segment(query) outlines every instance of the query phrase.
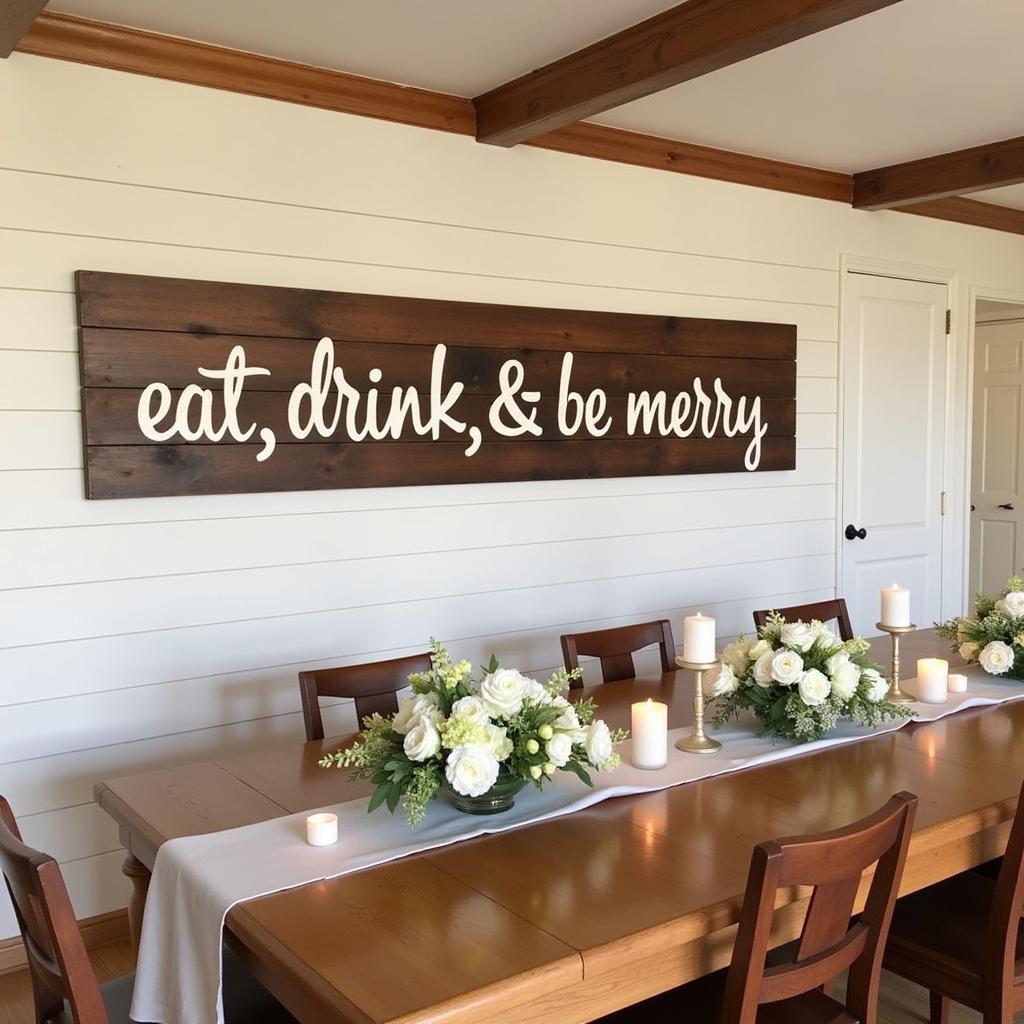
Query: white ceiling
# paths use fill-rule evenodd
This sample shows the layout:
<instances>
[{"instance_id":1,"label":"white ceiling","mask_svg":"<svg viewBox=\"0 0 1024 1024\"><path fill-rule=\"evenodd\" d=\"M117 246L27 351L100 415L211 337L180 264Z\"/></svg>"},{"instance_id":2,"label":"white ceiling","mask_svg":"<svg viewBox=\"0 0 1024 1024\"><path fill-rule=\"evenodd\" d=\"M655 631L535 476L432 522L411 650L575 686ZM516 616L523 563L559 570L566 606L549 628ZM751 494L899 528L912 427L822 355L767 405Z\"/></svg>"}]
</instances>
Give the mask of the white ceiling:
<instances>
[{"instance_id":1,"label":"white ceiling","mask_svg":"<svg viewBox=\"0 0 1024 1024\"><path fill-rule=\"evenodd\" d=\"M1024 134L1024 0L903 0L894 6L606 113L595 120L626 129L845 172L861 170ZM671 0L288 0L51 0L53 9L463 96L472 96L676 4ZM1024 209L1024 186L978 196Z\"/></svg>"},{"instance_id":2,"label":"white ceiling","mask_svg":"<svg viewBox=\"0 0 1024 1024\"><path fill-rule=\"evenodd\" d=\"M978 193L976 197L984 201L1024 210L1024 184L985 191L984 193Z\"/></svg>"}]
</instances>

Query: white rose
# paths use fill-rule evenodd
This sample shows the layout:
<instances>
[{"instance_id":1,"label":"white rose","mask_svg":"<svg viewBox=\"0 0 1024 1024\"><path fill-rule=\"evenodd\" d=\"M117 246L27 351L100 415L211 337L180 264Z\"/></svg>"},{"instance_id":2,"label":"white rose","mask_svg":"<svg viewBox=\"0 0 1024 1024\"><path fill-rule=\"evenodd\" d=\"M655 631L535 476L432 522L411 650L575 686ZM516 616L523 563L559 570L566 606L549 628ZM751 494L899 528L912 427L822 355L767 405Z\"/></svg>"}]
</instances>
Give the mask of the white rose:
<instances>
[{"instance_id":1,"label":"white rose","mask_svg":"<svg viewBox=\"0 0 1024 1024\"><path fill-rule=\"evenodd\" d=\"M766 652L759 656L755 663L753 672L755 681L758 685L766 687L770 685L773 679L772 668L772 664L775 653L770 647Z\"/></svg>"},{"instance_id":2,"label":"white rose","mask_svg":"<svg viewBox=\"0 0 1024 1024\"><path fill-rule=\"evenodd\" d=\"M404 735L408 733L424 715L428 715L435 723L440 713L438 695L433 692L423 694L413 694L403 698L398 711L392 719L392 726L395 731Z\"/></svg>"},{"instance_id":3,"label":"white rose","mask_svg":"<svg viewBox=\"0 0 1024 1024\"><path fill-rule=\"evenodd\" d=\"M830 676L834 675L841 665L850 664L850 655L844 650L838 652L828 659L825 664L826 671Z\"/></svg>"},{"instance_id":4,"label":"white rose","mask_svg":"<svg viewBox=\"0 0 1024 1024\"><path fill-rule=\"evenodd\" d=\"M1024 592L1015 591L1007 594L1001 601L1002 609L1011 616L1016 617L1024 616Z\"/></svg>"},{"instance_id":5,"label":"white rose","mask_svg":"<svg viewBox=\"0 0 1024 1024\"><path fill-rule=\"evenodd\" d=\"M528 700L537 705L549 705L552 701L552 694L545 686L536 680L531 678L526 678L523 699Z\"/></svg>"},{"instance_id":6,"label":"white rose","mask_svg":"<svg viewBox=\"0 0 1024 1024\"><path fill-rule=\"evenodd\" d=\"M980 653L979 660L985 671L990 674L999 675L1006 673L1012 667L1014 660L1014 653L1012 647L1001 641L991 641Z\"/></svg>"},{"instance_id":7,"label":"white rose","mask_svg":"<svg viewBox=\"0 0 1024 1024\"><path fill-rule=\"evenodd\" d=\"M832 648L841 647L842 641L839 636L827 627L821 626L818 636L818 641L821 647L827 650Z\"/></svg>"},{"instance_id":8,"label":"white rose","mask_svg":"<svg viewBox=\"0 0 1024 1024\"><path fill-rule=\"evenodd\" d=\"M968 641L961 644L959 648L959 653L961 657L968 661L975 661L980 649L978 643Z\"/></svg>"},{"instance_id":9,"label":"white rose","mask_svg":"<svg viewBox=\"0 0 1024 1024\"><path fill-rule=\"evenodd\" d=\"M548 760L557 767L563 767L571 758L573 742L571 736L565 733L556 733L547 742L545 748Z\"/></svg>"},{"instance_id":10,"label":"white rose","mask_svg":"<svg viewBox=\"0 0 1024 1024\"><path fill-rule=\"evenodd\" d=\"M420 716L415 725L406 733L403 745L404 752L411 761L424 761L434 756L439 752L441 745L440 733L429 717Z\"/></svg>"},{"instance_id":11,"label":"white rose","mask_svg":"<svg viewBox=\"0 0 1024 1024\"><path fill-rule=\"evenodd\" d=\"M806 652L815 642L818 632L813 625L807 624L801 621L783 624L781 631L781 643L799 652Z\"/></svg>"},{"instance_id":12,"label":"white rose","mask_svg":"<svg viewBox=\"0 0 1024 1024\"><path fill-rule=\"evenodd\" d=\"M492 752L499 762L507 759L512 753L514 746L512 741L508 738L506 729L489 722L483 726L484 743Z\"/></svg>"},{"instance_id":13,"label":"white rose","mask_svg":"<svg viewBox=\"0 0 1024 1024\"><path fill-rule=\"evenodd\" d=\"M489 722L489 718L486 706L480 698L475 696L468 696L460 699L452 705L452 716L458 716L474 724L483 725Z\"/></svg>"},{"instance_id":14,"label":"white rose","mask_svg":"<svg viewBox=\"0 0 1024 1024\"><path fill-rule=\"evenodd\" d=\"M848 700L854 696L860 683L861 675L861 668L849 660L837 666L835 671L830 672L832 689L844 700Z\"/></svg>"},{"instance_id":15,"label":"white rose","mask_svg":"<svg viewBox=\"0 0 1024 1024\"><path fill-rule=\"evenodd\" d=\"M726 646L721 656L721 662L730 667L737 675L745 672L749 664L751 645L750 641L744 638L739 638Z\"/></svg>"},{"instance_id":16,"label":"white rose","mask_svg":"<svg viewBox=\"0 0 1024 1024\"><path fill-rule=\"evenodd\" d=\"M499 768L498 762L486 744L470 743L457 746L450 752L445 770L446 778L456 792L462 795L473 797L482 795L492 788L497 779Z\"/></svg>"},{"instance_id":17,"label":"white rose","mask_svg":"<svg viewBox=\"0 0 1024 1024\"><path fill-rule=\"evenodd\" d=\"M594 767L599 768L612 757L614 750L609 728L603 720L596 720L588 727L583 741L588 760Z\"/></svg>"},{"instance_id":18,"label":"white rose","mask_svg":"<svg viewBox=\"0 0 1024 1024\"><path fill-rule=\"evenodd\" d=\"M825 702L831 691L831 685L827 677L815 668L803 673L799 681L799 691L802 701L808 706L819 706Z\"/></svg>"},{"instance_id":19,"label":"white rose","mask_svg":"<svg viewBox=\"0 0 1024 1024\"><path fill-rule=\"evenodd\" d=\"M578 718L575 709L570 707L564 710L560 716L553 724L553 728L557 731L565 733L571 738L573 742L582 742L583 732Z\"/></svg>"},{"instance_id":20,"label":"white rose","mask_svg":"<svg viewBox=\"0 0 1024 1024\"><path fill-rule=\"evenodd\" d=\"M738 686L738 681L734 672L731 666L727 664L721 665L716 679L714 680L713 691L714 696L718 697L726 695L735 691Z\"/></svg>"},{"instance_id":21,"label":"white rose","mask_svg":"<svg viewBox=\"0 0 1024 1024\"><path fill-rule=\"evenodd\" d=\"M774 655L771 662L771 676L781 685L790 686L798 683L803 672L803 660L798 653L788 650L781 650Z\"/></svg>"},{"instance_id":22,"label":"white rose","mask_svg":"<svg viewBox=\"0 0 1024 1024\"><path fill-rule=\"evenodd\" d=\"M514 715L520 711L528 686L528 681L517 669L507 668L488 675L481 681L479 695L485 704L491 716Z\"/></svg>"},{"instance_id":23,"label":"white rose","mask_svg":"<svg viewBox=\"0 0 1024 1024\"><path fill-rule=\"evenodd\" d=\"M749 652L749 657L751 661L756 661L765 654L772 651L772 645L767 639L761 638L752 646Z\"/></svg>"},{"instance_id":24,"label":"white rose","mask_svg":"<svg viewBox=\"0 0 1024 1024\"><path fill-rule=\"evenodd\" d=\"M863 673L863 677L868 684L867 698L874 703L879 703L886 697L889 688L887 680L875 669L866 669Z\"/></svg>"}]
</instances>

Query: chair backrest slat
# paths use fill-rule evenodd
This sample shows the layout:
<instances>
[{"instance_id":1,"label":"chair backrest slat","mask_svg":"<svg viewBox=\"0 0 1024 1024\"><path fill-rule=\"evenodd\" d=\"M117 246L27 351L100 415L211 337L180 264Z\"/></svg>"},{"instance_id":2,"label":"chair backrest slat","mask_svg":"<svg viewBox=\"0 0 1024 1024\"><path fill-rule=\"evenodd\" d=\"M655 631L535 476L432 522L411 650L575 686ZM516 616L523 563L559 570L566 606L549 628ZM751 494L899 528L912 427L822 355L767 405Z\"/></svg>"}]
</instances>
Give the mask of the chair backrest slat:
<instances>
[{"instance_id":1,"label":"chair backrest slat","mask_svg":"<svg viewBox=\"0 0 1024 1024\"><path fill-rule=\"evenodd\" d=\"M811 992L849 968L846 1008L850 1015L866 1024L875 1024L882 955L906 855L917 798L900 792L875 813L847 827L827 833L783 839L759 845L754 851L723 1005L722 1024L755 1024L758 1005ZM789 886L813 886L800 940L791 961L767 969L766 960L778 890ZM865 871L875 865L863 913L851 924L855 902Z\"/></svg>"},{"instance_id":2,"label":"chair backrest slat","mask_svg":"<svg viewBox=\"0 0 1024 1024\"><path fill-rule=\"evenodd\" d=\"M600 660L603 682L609 682L635 678L635 667L632 655L639 650L657 644L660 652L662 672L670 672L674 667L675 647L669 620L658 620L650 622L562 636L561 642L566 670L573 671L578 668L580 657L594 657ZM576 678L571 685L575 688L583 687L583 681Z\"/></svg>"},{"instance_id":3,"label":"chair backrest slat","mask_svg":"<svg viewBox=\"0 0 1024 1024\"><path fill-rule=\"evenodd\" d=\"M416 655L370 663L302 672L299 676L300 692L307 740L324 739L324 730L319 699L323 697L346 697L354 700L357 719L360 725L365 717L375 713L386 715L392 714L398 710L397 692L407 687L409 674L428 671L431 665L429 652Z\"/></svg>"},{"instance_id":4,"label":"chair backrest slat","mask_svg":"<svg viewBox=\"0 0 1024 1024\"><path fill-rule=\"evenodd\" d=\"M66 999L76 1024L109 1024L96 976L89 961L58 863L54 859L25 845L8 802L0 795L0 865L13 905L26 952L35 1000L36 1021L41 1024L62 1011Z\"/></svg>"},{"instance_id":5,"label":"chair backrest slat","mask_svg":"<svg viewBox=\"0 0 1024 1024\"><path fill-rule=\"evenodd\" d=\"M1016 980L1022 973L1018 968L1017 943L1024 907L1024 787L1022 787L1009 837L996 883L989 920L983 997L986 1019L1009 1019L1010 1012L1019 1008L1020 995L1013 990L1024 987L1024 982L1016 985Z\"/></svg>"},{"instance_id":6,"label":"chair backrest slat","mask_svg":"<svg viewBox=\"0 0 1024 1024\"><path fill-rule=\"evenodd\" d=\"M842 597L829 600L784 608L754 610L753 615L755 626L759 629L764 626L771 611L778 611L788 622L817 620L827 624L836 620L840 637L843 641L853 639L854 634L846 602Z\"/></svg>"}]
</instances>

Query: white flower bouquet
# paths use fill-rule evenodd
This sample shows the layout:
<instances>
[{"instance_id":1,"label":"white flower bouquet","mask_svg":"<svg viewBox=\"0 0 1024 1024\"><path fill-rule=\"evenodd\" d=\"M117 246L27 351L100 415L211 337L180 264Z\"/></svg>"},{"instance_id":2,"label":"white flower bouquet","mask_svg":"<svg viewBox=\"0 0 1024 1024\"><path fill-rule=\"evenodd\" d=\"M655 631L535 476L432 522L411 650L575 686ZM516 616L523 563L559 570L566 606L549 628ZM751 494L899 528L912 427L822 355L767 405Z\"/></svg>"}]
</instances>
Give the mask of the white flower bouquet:
<instances>
[{"instance_id":1,"label":"white flower bouquet","mask_svg":"<svg viewBox=\"0 0 1024 1024\"><path fill-rule=\"evenodd\" d=\"M859 724L873 726L887 720L908 717L910 712L886 700L888 685L878 666L867 660L868 642L861 637L845 642L820 622L787 622L779 613L773 612L756 640L740 637L725 649L713 680L715 709L712 724L719 728L744 711L750 711L761 721L761 735L804 743L824 737L844 718Z\"/></svg>"},{"instance_id":2,"label":"white flower bouquet","mask_svg":"<svg viewBox=\"0 0 1024 1024\"><path fill-rule=\"evenodd\" d=\"M620 759L614 748L628 735L595 718L596 705L588 698L570 704L565 695L574 676L561 668L544 685L512 668L501 668L493 657L481 680L473 680L469 661L453 662L446 648L431 638L431 670L408 677L413 693L404 698L397 713L389 717L374 714L364 719L362 732L352 746L322 758L321 767L353 767L352 778L371 780L377 787L368 804L370 813L384 803L392 813L400 804L411 827L421 820L431 799L443 788L452 791L456 807L470 813L492 813L510 808L518 791L529 782L540 788L559 771L570 772L592 786L588 770L613 771Z\"/></svg>"},{"instance_id":3,"label":"white flower bouquet","mask_svg":"<svg viewBox=\"0 0 1024 1024\"><path fill-rule=\"evenodd\" d=\"M970 663L979 663L988 674L1005 675L1018 679L1024 679L1024 579L1013 575L997 599L981 594L976 595L975 616L954 618L944 623L936 623L936 632L952 641L952 649Z\"/></svg>"}]
</instances>

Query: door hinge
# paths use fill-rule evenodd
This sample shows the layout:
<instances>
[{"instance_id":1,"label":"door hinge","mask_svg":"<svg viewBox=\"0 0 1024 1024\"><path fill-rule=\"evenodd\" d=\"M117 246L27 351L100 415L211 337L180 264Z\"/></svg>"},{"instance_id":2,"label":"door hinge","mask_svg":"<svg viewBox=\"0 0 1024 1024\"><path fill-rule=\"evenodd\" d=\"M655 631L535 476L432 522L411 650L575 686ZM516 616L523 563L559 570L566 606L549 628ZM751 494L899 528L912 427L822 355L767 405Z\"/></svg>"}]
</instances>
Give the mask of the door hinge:
<instances>
[{"instance_id":1,"label":"door hinge","mask_svg":"<svg viewBox=\"0 0 1024 1024\"><path fill-rule=\"evenodd\" d=\"M940 500L940 514L944 517L947 513L947 493L942 490Z\"/></svg>"},{"instance_id":2,"label":"door hinge","mask_svg":"<svg viewBox=\"0 0 1024 1024\"><path fill-rule=\"evenodd\" d=\"M951 309L947 309L945 315L945 332L948 337L951 333Z\"/></svg>"}]
</instances>

